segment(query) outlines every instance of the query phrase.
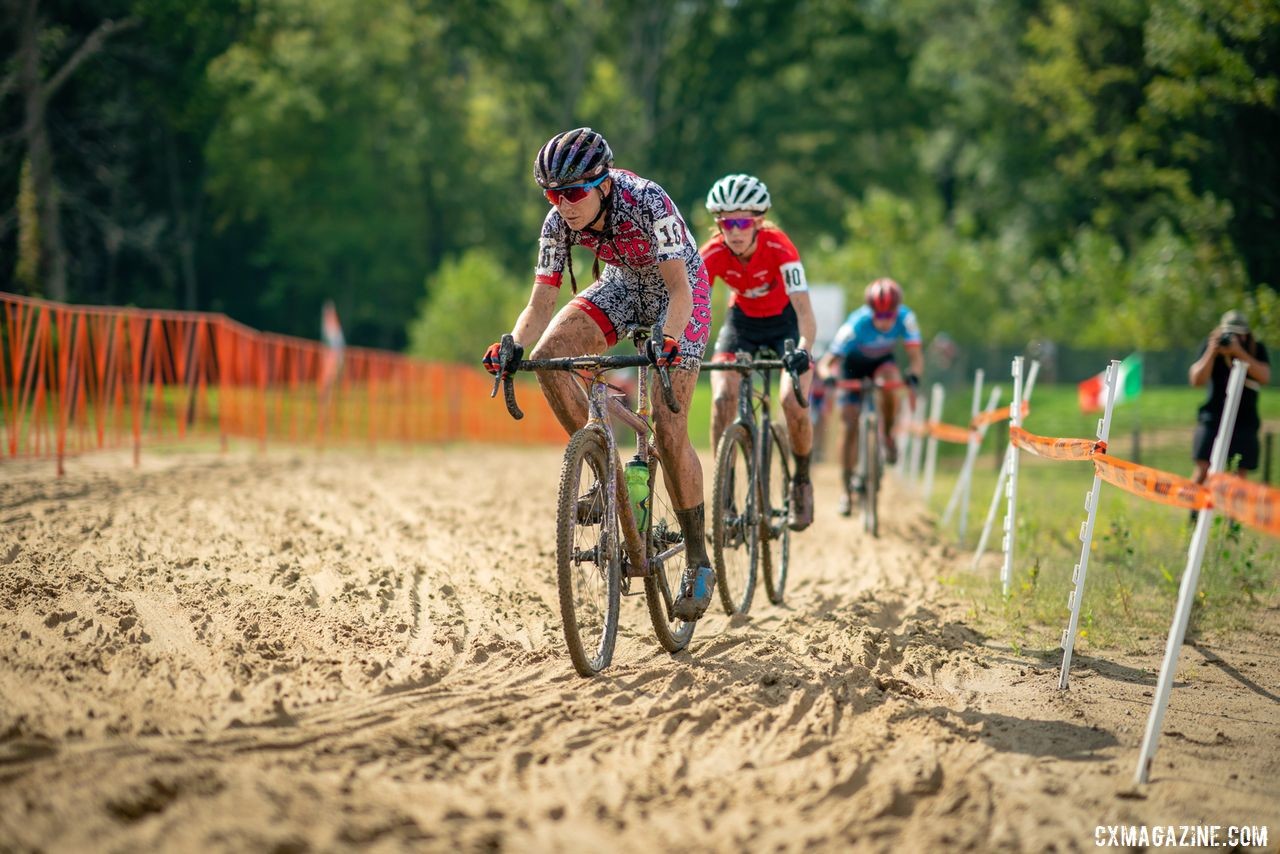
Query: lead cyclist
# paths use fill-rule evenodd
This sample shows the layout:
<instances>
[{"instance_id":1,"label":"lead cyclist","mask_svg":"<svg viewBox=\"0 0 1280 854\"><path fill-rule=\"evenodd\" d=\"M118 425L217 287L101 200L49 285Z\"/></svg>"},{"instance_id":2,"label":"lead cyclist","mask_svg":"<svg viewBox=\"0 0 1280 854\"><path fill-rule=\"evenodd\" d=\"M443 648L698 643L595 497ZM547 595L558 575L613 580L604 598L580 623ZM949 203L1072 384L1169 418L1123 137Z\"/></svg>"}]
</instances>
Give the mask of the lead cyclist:
<instances>
[{"instance_id":1,"label":"lead cyclist","mask_svg":"<svg viewBox=\"0 0 1280 854\"><path fill-rule=\"evenodd\" d=\"M711 601L715 579L706 550L702 469L689 438L687 416L711 325L710 284L698 249L674 203L660 185L614 166L613 150L601 134L584 126L558 134L545 143L534 158L534 177L552 206L543 223L532 293L511 331L517 345L511 363L502 364L499 344L490 345L483 362L490 374L509 373L523 356L524 346L536 343L530 357L542 359L601 353L637 328L661 323L663 338L647 342L646 351L652 364L671 368L672 387L681 410L676 414L655 399L653 410L656 445L668 475L665 481L684 538L687 563L673 608L675 617L689 622L702 617ZM542 391L563 428L571 435L587 422L587 403L575 377L558 371L538 374ZM570 250L576 244L596 254L592 284L579 295ZM558 313L554 313L566 268L574 295Z\"/></svg>"}]
</instances>

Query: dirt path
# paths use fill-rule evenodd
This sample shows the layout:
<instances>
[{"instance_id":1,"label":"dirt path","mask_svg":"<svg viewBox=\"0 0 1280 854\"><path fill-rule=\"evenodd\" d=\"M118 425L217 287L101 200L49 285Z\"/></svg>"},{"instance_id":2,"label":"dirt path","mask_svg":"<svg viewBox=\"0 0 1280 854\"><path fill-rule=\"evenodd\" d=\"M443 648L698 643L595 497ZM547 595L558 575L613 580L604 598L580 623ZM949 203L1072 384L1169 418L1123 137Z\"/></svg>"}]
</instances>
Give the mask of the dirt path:
<instances>
[{"instance_id":1,"label":"dirt path","mask_svg":"<svg viewBox=\"0 0 1280 854\"><path fill-rule=\"evenodd\" d=\"M1080 655L1071 691L1056 691L1056 658L1010 650L973 632L939 580L958 566L905 495L888 496L895 512L875 549L833 510L833 471L820 470L818 521L793 543L795 567L788 609L771 607L760 590L750 619L707 619L688 653L668 657L652 639L640 599L626 599L618 651L608 675L588 682L575 677L563 649L553 581L553 499L559 452L457 448L409 454L152 457L139 472L108 456L77 460L67 478L55 482L46 467L7 466L0 503L0 850L334 850L374 843L379 850L704 847L723 849L1093 849L1096 825L1268 824L1273 848L1280 833L1280 609L1267 610L1257 631L1186 649L1151 786L1138 798L1127 791L1163 645L1156 637L1142 658Z\"/></svg>"}]
</instances>

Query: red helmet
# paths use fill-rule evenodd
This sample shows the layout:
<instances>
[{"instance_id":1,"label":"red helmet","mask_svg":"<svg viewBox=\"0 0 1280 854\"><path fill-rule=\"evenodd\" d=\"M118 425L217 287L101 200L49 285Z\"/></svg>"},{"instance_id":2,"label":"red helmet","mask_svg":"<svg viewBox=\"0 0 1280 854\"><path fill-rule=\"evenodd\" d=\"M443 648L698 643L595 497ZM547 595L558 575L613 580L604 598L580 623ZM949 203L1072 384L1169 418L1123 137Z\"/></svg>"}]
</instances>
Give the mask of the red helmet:
<instances>
[{"instance_id":1,"label":"red helmet","mask_svg":"<svg viewBox=\"0 0 1280 854\"><path fill-rule=\"evenodd\" d=\"M875 315L886 316L895 313L902 302L902 291L897 282L890 278L880 278L870 283L865 290L865 301Z\"/></svg>"}]
</instances>

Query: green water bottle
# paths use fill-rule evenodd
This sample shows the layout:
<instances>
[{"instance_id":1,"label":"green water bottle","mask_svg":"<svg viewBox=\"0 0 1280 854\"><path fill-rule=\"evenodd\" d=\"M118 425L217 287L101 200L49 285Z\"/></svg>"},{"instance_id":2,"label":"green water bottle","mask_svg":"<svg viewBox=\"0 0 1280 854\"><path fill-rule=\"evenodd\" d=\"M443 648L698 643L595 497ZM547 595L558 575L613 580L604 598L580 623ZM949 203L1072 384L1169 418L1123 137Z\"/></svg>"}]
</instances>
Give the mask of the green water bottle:
<instances>
[{"instance_id":1,"label":"green water bottle","mask_svg":"<svg viewBox=\"0 0 1280 854\"><path fill-rule=\"evenodd\" d=\"M649 492L648 480L649 476L648 467L644 460L637 454L626 465L624 469L628 495L632 505L634 516L639 530L644 531L646 527Z\"/></svg>"}]
</instances>

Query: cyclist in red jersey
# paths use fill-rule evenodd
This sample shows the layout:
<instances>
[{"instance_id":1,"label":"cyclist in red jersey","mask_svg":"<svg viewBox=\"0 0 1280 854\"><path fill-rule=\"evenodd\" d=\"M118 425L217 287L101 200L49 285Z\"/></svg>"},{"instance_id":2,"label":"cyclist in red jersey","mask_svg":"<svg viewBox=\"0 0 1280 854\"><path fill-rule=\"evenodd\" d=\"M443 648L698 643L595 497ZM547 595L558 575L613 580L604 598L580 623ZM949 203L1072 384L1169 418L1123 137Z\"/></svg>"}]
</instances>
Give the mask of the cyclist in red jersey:
<instances>
[{"instance_id":1,"label":"cyclist in red jersey","mask_svg":"<svg viewBox=\"0 0 1280 854\"><path fill-rule=\"evenodd\" d=\"M713 362L734 361L736 351L756 352L766 347L783 356L785 339L794 340L797 349L786 360L800 376L801 394L808 395L812 377L810 351L817 329L800 255L785 233L764 217L772 205L767 186L753 175L733 174L720 179L709 191L706 204L717 223L717 234L700 248L712 284L718 277L730 287L729 313L717 337ZM794 396L790 374L782 377L780 393L795 462L790 527L798 531L808 527L813 517L813 490L809 469L813 432L811 420ZM714 403L711 430L712 448L735 417L741 378L737 373L716 371L711 376Z\"/></svg>"},{"instance_id":2,"label":"cyclist in red jersey","mask_svg":"<svg viewBox=\"0 0 1280 854\"><path fill-rule=\"evenodd\" d=\"M664 335L647 342L646 353L653 364L671 368L671 381L680 410L677 414L655 399L653 414L658 451L670 477L666 484L684 537L686 566L673 610L676 617L690 621L700 618L710 604L715 578L706 549L701 463L689 439L687 413L710 330L710 285L695 243L674 203L658 184L613 166L613 152L601 134L586 126L555 135L535 157L534 176L552 207L544 220L532 292L511 333L517 344L512 359L517 365L527 345L536 344L530 356L537 359L600 353L636 329L661 324ZM557 419L571 436L587 421L587 402L576 377L566 373L546 372L537 377ZM583 245L596 255L595 283L578 295L570 248ZM502 363L500 346L495 342L482 360L490 374L509 373L514 366ZM555 308L566 268L576 296L556 314ZM581 498L589 507L599 498L589 494Z\"/></svg>"}]
</instances>

